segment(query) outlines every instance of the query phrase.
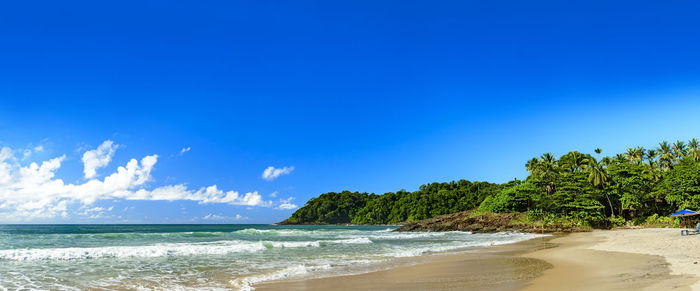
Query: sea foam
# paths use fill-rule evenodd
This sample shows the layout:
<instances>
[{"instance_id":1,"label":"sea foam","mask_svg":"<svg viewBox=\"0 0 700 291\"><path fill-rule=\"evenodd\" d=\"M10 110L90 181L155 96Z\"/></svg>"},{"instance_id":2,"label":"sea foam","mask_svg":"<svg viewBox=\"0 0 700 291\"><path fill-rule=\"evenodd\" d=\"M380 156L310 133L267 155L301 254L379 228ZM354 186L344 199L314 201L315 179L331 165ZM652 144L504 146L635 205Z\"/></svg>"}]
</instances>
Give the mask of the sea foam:
<instances>
[{"instance_id":1,"label":"sea foam","mask_svg":"<svg viewBox=\"0 0 700 291\"><path fill-rule=\"evenodd\" d=\"M319 247L329 244L367 244L372 242L368 237L338 240L296 241L262 241L258 242L240 241L224 241L201 243L177 243L142 246L117 246L86 248L45 248L0 250L0 260L28 261L35 260L63 260L107 258L153 257L176 256L217 255L246 252L250 253L275 248L294 248Z\"/></svg>"},{"instance_id":2,"label":"sea foam","mask_svg":"<svg viewBox=\"0 0 700 291\"><path fill-rule=\"evenodd\" d=\"M314 272L330 269L331 265L327 265L314 266L298 265L268 272L263 274L234 279L229 282L236 290L246 291L255 290L252 286L254 284L266 281L277 280L303 275Z\"/></svg>"}]
</instances>

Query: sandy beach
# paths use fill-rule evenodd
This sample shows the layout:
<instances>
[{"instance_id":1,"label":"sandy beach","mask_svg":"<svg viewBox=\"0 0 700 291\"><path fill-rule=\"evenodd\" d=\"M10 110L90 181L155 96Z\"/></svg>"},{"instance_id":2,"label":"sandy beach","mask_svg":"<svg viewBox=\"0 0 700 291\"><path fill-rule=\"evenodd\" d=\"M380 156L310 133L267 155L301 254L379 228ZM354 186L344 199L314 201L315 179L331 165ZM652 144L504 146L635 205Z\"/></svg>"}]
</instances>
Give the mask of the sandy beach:
<instances>
[{"instance_id":1,"label":"sandy beach","mask_svg":"<svg viewBox=\"0 0 700 291\"><path fill-rule=\"evenodd\" d=\"M685 265L693 266L691 259L680 259L677 254L687 252L692 249L691 245L700 243L700 237L680 237L680 229L627 229L623 230L606 231L600 230L589 233L575 233L564 237L553 239L552 243L559 244L554 248L536 251L523 256L543 260L553 265L551 269L544 271L543 275L531 281L524 290L690 290L698 280L698 272L689 269L683 270Z\"/></svg>"},{"instance_id":2,"label":"sandy beach","mask_svg":"<svg viewBox=\"0 0 700 291\"><path fill-rule=\"evenodd\" d=\"M550 264L541 260L522 256L522 254L553 246L548 242L554 237L543 237L512 244L501 245L488 248L454 254L447 254L422 257L419 263L408 265L406 261L398 262L398 266L385 270L361 274L301 280L286 280L265 282L254 286L256 291L269 290L466 290L517 290L526 286L528 281L540 276L545 269L552 268Z\"/></svg>"},{"instance_id":3,"label":"sandy beach","mask_svg":"<svg viewBox=\"0 0 700 291\"><path fill-rule=\"evenodd\" d=\"M700 246L700 236L680 236L680 229L628 229L572 234L558 237L540 238L524 242L457 254L435 255L418 264L400 266L386 270L363 274L311 279L267 282L256 286L256 290L559 290L700 290L700 253L695 252Z\"/></svg>"}]
</instances>

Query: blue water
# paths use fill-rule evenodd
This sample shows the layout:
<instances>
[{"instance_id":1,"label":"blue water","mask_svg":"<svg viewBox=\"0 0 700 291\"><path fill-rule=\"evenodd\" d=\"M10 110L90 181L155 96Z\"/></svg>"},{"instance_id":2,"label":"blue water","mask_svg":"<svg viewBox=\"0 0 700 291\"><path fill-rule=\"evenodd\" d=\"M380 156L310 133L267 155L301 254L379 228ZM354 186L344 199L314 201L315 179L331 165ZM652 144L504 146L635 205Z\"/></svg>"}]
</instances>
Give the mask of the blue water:
<instances>
[{"instance_id":1,"label":"blue water","mask_svg":"<svg viewBox=\"0 0 700 291\"><path fill-rule=\"evenodd\" d=\"M262 281L364 272L391 265L395 258L420 256L433 253L457 251L525 240L536 235L516 233L474 234L466 232L420 233L404 233L390 232L394 227L380 226L288 226L266 225L0 225L0 289L42 289L65 290L100 289L158 289L162 290L187 289L228 289L251 290L254 284Z\"/></svg>"}]
</instances>

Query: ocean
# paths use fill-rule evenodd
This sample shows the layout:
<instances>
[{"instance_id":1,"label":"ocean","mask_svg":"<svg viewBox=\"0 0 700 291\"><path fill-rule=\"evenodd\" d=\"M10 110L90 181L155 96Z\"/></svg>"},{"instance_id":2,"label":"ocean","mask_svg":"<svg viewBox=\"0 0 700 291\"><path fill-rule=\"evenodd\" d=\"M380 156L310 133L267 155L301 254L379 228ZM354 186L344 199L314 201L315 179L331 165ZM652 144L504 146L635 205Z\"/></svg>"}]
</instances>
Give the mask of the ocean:
<instances>
[{"instance_id":1,"label":"ocean","mask_svg":"<svg viewBox=\"0 0 700 291\"><path fill-rule=\"evenodd\" d=\"M391 267L400 258L409 258L438 253L455 252L531 239L539 235L511 232L483 234L465 232L397 233L392 226L298 226L264 225L0 225L0 290L33 289L48 290L120 289L165 290L252 290L255 283L272 280L317 277L366 272Z\"/></svg>"}]
</instances>

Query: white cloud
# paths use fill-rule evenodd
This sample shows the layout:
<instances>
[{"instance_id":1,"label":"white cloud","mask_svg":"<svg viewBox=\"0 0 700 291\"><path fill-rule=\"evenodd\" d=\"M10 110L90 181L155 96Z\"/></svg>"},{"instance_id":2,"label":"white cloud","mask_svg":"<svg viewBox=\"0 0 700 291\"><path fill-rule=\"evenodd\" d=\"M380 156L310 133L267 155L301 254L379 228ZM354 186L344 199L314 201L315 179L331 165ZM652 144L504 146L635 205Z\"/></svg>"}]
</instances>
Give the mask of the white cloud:
<instances>
[{"instance_id":1,"label":"white cloud","mask_svg":"<svg viewBox=\"0 0 700 291\"><path fill-rule=\"evenodd\" d=\"M89 179L96 176L96 169L107 166L111 161L112 157L118 146L110 140L106 140L95 150L86 151L83 156L82 160L84 164L84 170L85 178Z\"/></svg>"},{"instance_id":2,"label":"white cloud","mask_svg":"<svg viewBox=\"0 0 700 291\"><path fill-rule=\"evenodd\" d=\"M262 178L268 181L272 181L280 176L289 174L294 170L294 166L288 167L278 168L272 167L274 166L269 166L269 167L265 169L262 175Z\"/></svg>"},{"instance_id":3,"label":"white cloud","mask_svg":"<svg viewBox=\"0 0 700 291\"><path fill-rule=\"evenodd\" d=\"M8 147L2 147L4 148L0 149L0 162L4 162L6 160L10 159L14 159L14 154L12 150Z\"/></svg>"},{"instance_id":4,"label":"white cloud","mask_svg":"<svg viewBox=\"0 0 700 291\"><path fill-rule=\"evenodd\" d=\"M82 216L86 216L90 218L100 218L104 214L104 210L106 210L102 207L95 207L93 208L85 208L83 212L79 212L78 214Z\"/></svg>"},{"instance_id":5,"label":"white cloud","mask_svg":"<svg viewBox=\"0 0 700 291\"><path fill-rule=\"evenodd\" d=\"M298 208L298 206L290 202L295 198L291 197L287 199L280 199L281 204L275 209L285 210L289 210Z\"/></svg>"},{"instance_id":6,"label":"white cloud","mask_svg":"<svg viewBox=\"0 0 700 291\"><path fill-rule=\"evenodd\" d=\"M31 148L27 148L22 150L22 160L26 160L27 159L34 153L43 151L43 146L41 145Z\"/></svg>"},{"instance_id":7,"label":"white cloud","mask_svg":"<svg viewBox=\"0 0 700 291\"><path fill-rule=\"evenodd\" d=\"M201 218L204 220L247 220L248 218L249 217L244 217L239 214L235 214L237 215L231 217L215 215L216 214L209 214Z\"/></svg>"},{"instance_id":8,"label":"white cloud","mask_svg":"<svg viewBox=\"0 0 700 291\"><path fill-rule=\"evenodd\" d=\"M278 193L278 191L275 191L270 194L268 195L272 198L273 198L277 197Z\"/></svg>"},{"instance_id":9,"label":"white cloud","mask_svg":"<svg viewBox=\"0 0 700 291\"><path fill-rule=\"evenodd\" d=\"M190 151L191 149L191 147L185 147L187 148L182 148L180 152L181 157L184 153L185 153Z\"/></svg>"},{"instance_id":10,"label":"white cloud","mask_svg":"<svg viewBox=\"0 0 700 291\"><path fill-rule=\"evenodd\" d=\"M171 185L159 187L151 190L140 189L134 192L130 192L128 196L120 197L129 200L163 200L167 201L182 200L198 201L199 204L218 203L223 203L235 205L259 206L268 207L273 204L268 201L264 201L261 196L257 191L253 192L249 192L244 195L240 195L237 191L225 191L218 189L216 185L201 188L196 191L188 189L185 185L180 184L178 185Z\"/></svg>"},{"instance_id":11,"label":"white cloud","mask_svg":"<svg viewBox=\"0 0 700 291\"><path fill-rule=\"evenodd\" d=\"M132 159L123 166L118 167L116 171L100 180L95 178L80 184L65 183L62 179L56 178L55 174L65 160L65 155L45 161L40 164L34 162L28 165L21 165L14 156L15 150L5 147L0 150L0 216L0 220L19 221L67 216L68 206L75 204L81 207L86 207L99 200L119 199L130 200L163 200L167 201L182 200L196 201L200 204L220 203L245 206L272 207L273 201L265 201L257 191L242 194L234 190L225 191L214 185L197 189L189 189L185 184L166 185L149 189L147 185L152 179L151 172L158 159L157 155L144 156L141 160ZM96 150L92 158L89 154L87 160L110 156L116 146L110 140ZM82 211L88 216L98 216L102 214L89 214ZM106 210L111 211L111 207Z\"/></svg>"}]
</instances>

